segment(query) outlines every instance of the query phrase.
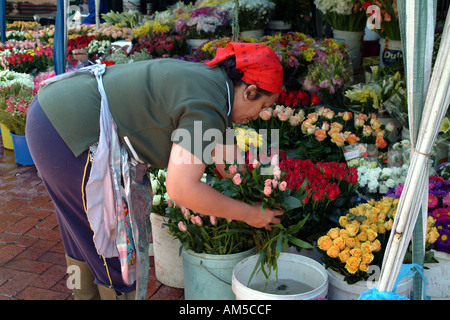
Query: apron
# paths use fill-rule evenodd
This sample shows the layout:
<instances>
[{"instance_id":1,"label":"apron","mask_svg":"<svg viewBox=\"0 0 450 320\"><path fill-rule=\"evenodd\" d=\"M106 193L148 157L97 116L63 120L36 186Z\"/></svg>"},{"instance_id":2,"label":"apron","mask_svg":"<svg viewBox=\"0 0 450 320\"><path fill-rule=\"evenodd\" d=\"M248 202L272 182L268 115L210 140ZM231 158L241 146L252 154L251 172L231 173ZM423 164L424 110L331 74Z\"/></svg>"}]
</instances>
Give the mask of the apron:
<instances>
[{"instance_id":1,"label":"apron","mask_svg":"<svg viewBox=\"0 0 450 320\"><path fill-rule=\"evenodd\" d=\"M101 99L99 143L90 148L92 165L90 175L86 187L87 217L94 233L93 240L99 255L107 258L118 257L120 262L123 280L130 285L136 282L136 299L145 299L147 290L149 267L149 259L148 250L150 241L151 227L149 217L152 205L152 192L151 185L147 172L149 166L140 160L126 136L124 140L133 156L130 160L125 145L120 143L116 125L110 113L107 100L102 81L102 76L106 70L106 66L102 64L97 64L91 66L68 72L46 80L44 83L50 83L69 77L78 72L85 71L90 71L96 78Z\"/></svg>"}]
</instances>

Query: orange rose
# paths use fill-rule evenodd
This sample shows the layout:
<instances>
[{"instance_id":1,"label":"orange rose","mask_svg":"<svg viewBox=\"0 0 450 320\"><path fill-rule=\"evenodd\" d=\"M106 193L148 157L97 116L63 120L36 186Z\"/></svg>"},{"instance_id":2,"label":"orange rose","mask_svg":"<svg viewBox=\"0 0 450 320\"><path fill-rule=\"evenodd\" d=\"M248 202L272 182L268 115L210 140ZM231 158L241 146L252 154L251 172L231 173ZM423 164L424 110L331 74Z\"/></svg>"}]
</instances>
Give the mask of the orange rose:
<instances>
[{"instance_id":1,"label":"orange rose","mask_svg":"<svg viewBox=\"0 0 450 320\"><path fill-rule=\"evenodd\" d=\"M365 232L360 232L357 236L356 238L361 242L363 242L367 241L367 233Z\"/></svg>"},{"instance_id":2,"label":"orange rose","mask_svg":"<svg viewBox=\"0 0 450 320\"><path fill-rule=\"evenodd\" d=\"M333 243L332 244L332 239L328 236L321 236L317 241L318 248L324 251L326 251L330 248Z\"/></svg>"},{"instance_id":3,"label":"orange rose","mask_svg":"<svg viewBox=\"0 0 450 320\"><path fill-rule=\"evenodd\" d=\"M344 250L345 246L346 246L345 241L343 238L339 237L338 237L333 240L333 244L337 246L339 249L340 250Z\"/></svg>"},{"instance_id":4,"label":"orange rose","mask_svg":"<svg viewBox=\"0 0 450 320\"><path fill-rule=\"evenodd\" d=\"M356 247L350 250L350 254L355 257L360 258L362 256L363 252L360 248L356 248Z\"/></svg>"},{"instance_id":5,"label":"orange rose","mask_svg":"<svg viewBox=\"0 0 450 320\"><path fill-rule=\"evenodd\" d=\"M332 258L337 258L339 256L340 250L336 245L332 245L327 251L327 255Z\"/></svg>"},{"instance_id":6,"label":"orange rose","mask_svg":"<svg viewBox=\"0 0 450 320\"><path fill-rule=\"evenodd\" d=\"M352 274L356 273L356 271L358 271L361 260L360 258L353 256L352 256L347 259L345 267L349 273L350 272Z\"/></svg>"},{"instance_id":7,"label":"orange rose","mask_svg":"<svg viewBox=\"0 0 450 320\"><path fill-rule=\"evenodd\" d=\"M369 271L368 270L368 265L366 263L362 262L361 262L359 266L359 270L365 272Z\"/></svg>"},{"instance_id":8,"label":"orange rose","mask_svg":"<svg viewBox=\"0 0 450 320\"><path fill-rule=\"evenodd\" d=\"M356 135L352 133L353 134L351 134L347 137L346 141L349 145L353 145L357 143L359 140L359 139Z\"/></svg>"},{"instance_id":9,"label":"orange rose","mask_svg":"<svg viewBox=\"0 0 450 320\"><path fill-rule=\"evenodd\" d=\"M350 257L351 256L349 250L344 250L339 253L339 258L341 262L345 263Z\"/></svg>"},{"instance_id":10,"label":"orange rose","mask_svg":"<svg viewBox=\"0 0 450 320\"><path fill-rule=\"evenodd\" d=\"M373 249L372 248L371 242L367 241L361 244L361 249L364 254L366 254L371 253Z\"/></svg>"},{"instance_id":11,"label":"orange rose","mask_svg":"<svg viewBox=\"0 0 450 320\"><path fill-rule=\"evenodd\" d=\"M339 232L339 236L343 238L345 240L349 238L350 237L348 231L344 229L340 229Z\"/></svg>"},{"instance_id":12,"label":"orange rose","mask_svg":"<svg viewBox=\"0 0 450 320\"><path fill-rule=\"evenodd\" d=\"M337 227L330 229L327 233L328 236L332 239L334 239L338 237L339 235L339 228Z\"/></svg>"},{"instance_id":13,"label":"orange rose","mask_svg":"<svg viewBox=\"0 0 450 320\"><path fill-rule=\"evenodd\" d=\"M375 143L379 149L383 149L387 146L387 142L385 141L384 137L380 136L377 136L375 142Z\"/></svg>"},{"instance_id":14,"label":"orange rose","mask_svg":"<svg viewBox=\"0 0 450 320\"><path fill-rule=\"evenodd\" d=\"M355 238L350 237L346 239L345 242L347 247L351 249L355 247L356 243L356 242Z\"/></svg>"},{"instance_id":15,"label":"orange rose","mask_svg":"<svg viewBox=\"0 0 450 320\"><path fill-rule=\"evenodd\" d=\"M323 141L327 138L327 134L325 130L321 129L316 129L318 130L315 130L314 134L317 140L319 141Z\"/></svg>"},{"instance_id":16,"label":"orange rose","mask_svg":"<svg viewBox=\"0 0 450 320\"><path fill-rule=\"evenodd\" d=\"M342 117L344 121L347 121L353 118L351 117L353 116L352 112L346 111L342 113Z\"/></svg>"},{"instance_id":17,"label":"orange rose","mask_svg":"<svg viewBox=\"0 0 450 320\"><path fill-rule=\"evenodd\" d=\"M372 250L373 252L377 252L381 250L381 242L377 239L373 242L372 243Z\"/></svg>"},{"instance_id":18,"label":"orange rose","mask_svg":"<svg viewBox=\"0 0 450 320\"><path fill-rule=\"evenodd\" d=\"M374 231L372 229L368 229L366 232L367 236L367 239L372 242L377 238L378 234Z\"/></svg>"},{"instance_id":19,"label":"orange rose","mask_svg":"<svg viewBox=\"0 0 450 320\"><path fill-rule=\"evenodd\" d=\"M331 141L337 145L339 147L343 147L345 142L345 140L342 134L338 133L336 133L331 136Z\"/></svg>"},{"instance_id":20,"label":"orange rose","mask_svg":"<svg viewBox=\"0 0 450 320\"><path fill-rule=\"evenodd\" d=\"M373 131L371 127L367 125L364 125L363 128L363 136L367 137L371 136Z\"/></svg>"},{"instance_id":21,"label":"orange rose","mask_svg":"<svg viewBox=\"0 0 450 320\"><path fill-rule=\"evenodd\" d=\"M345 228L348 232L350 237L355 237L359 230L359 226L357 226L352 224L349 224L345 225Z\"/></svg>"},{"instance_id":22,"label":"orange rose","mask_svg":"<svg viewBox=\"0 0 450 320\"><path fill-rule=\"evenodd\" d=\"M362 255L361 260L364 263L368 265L373 261L374 257L374 255L370 253L366 253Z\"/></svg>"}]
</instances>

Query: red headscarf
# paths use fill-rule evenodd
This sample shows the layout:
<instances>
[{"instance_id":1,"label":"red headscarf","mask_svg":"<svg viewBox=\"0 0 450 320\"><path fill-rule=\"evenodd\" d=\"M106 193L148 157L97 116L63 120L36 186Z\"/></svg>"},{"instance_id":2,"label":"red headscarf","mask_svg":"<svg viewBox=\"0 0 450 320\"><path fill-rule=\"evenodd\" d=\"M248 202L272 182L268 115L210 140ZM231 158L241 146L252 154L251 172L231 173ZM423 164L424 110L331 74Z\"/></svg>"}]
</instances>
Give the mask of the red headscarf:
<instances>
[{"instance_id":1,"label":"red headscarf","mask_svg":"<svg viewBox=\"0 0 450 320\"><path fill-rule=\"evenodd\" d=\"M255 85L260 88L273 93L282 93L283 75L282 66L278 57L271 48L265 45L257 43L230 43L224 48L219 48L214 59L207 63L206 64L211 67L228 58L231 56L235 55L236 61L236 68L243 72L242 80L250 84Z\"/></svg>"}]
</instances>

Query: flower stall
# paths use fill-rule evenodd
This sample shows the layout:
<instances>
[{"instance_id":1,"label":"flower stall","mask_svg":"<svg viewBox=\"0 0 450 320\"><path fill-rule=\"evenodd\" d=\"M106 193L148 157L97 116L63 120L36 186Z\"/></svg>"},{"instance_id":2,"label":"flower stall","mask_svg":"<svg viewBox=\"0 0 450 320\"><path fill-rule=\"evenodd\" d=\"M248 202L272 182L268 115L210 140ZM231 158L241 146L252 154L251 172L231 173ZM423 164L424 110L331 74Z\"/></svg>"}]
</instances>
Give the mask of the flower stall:
<instances>
[{"instance_id":1,"label":"flower stall","mask_svg":"<svg viewBox=\"0 0 450 320\"><path fill-rule=\"evenodd\" d=\"M268 25L279 5L290 1L216 0L199 0L189 4L179 2L162 11L147 16L136 12L110 12L101 16L106 21L100 25L81 25L69 28L62 58L59 28L34 24L8 24L0 49L0 118L4 148L10 145L4 140L11 135L23 135L27 108L43 80L53 76L58 68L68 71L93 63L126 64L149 59L179 59L199 63L212 60L218 48L224 48L231 41L263 43L273 49L283 66L284 78L283 91L274 105L262 110L257 118L234 127L235 139L248 168L244 170L232 162L226 165L231 177L222 177L213 166L207 168L204 181L227 196L242 201L284 211L281 221L270 230L253 228L240 221L233 221L193 212L188 208L179 207L168 197L165 187L165 171L158 168L148 169L153 191L152 226L156 276L163 284L184 289L186 299L199 298L234 299L231 287L233 267L250 256L257 256L249 280L261 271L267 280L273 272L281 279L280 256L287 252L306 256L312 252L328 278L328 299L357 299L368 289L380 284L386 289L385 257L389 255L401 212L405 206L403 189L411 194L411 172L420 166L421 180L428 180L427 206L423 209L424 261L431 272L425 274L431 285L425 295L434 299L449 298L450 286L444 287L435 279L449 277L443 266L448 266L449 186L448 144L450 127L448 117L438 127L437 144L430 138L427 148L419 141L417 114L412 113L411 91L414 74L410 64L406 69L394 67L394 58L400 57L406 43L401 32L405 1L315 0L313 4L333 31L333 38L315 38L300 30L270 33ZM378 17L381 25L376 31L382 37L380 65L371 67L369 79L361 80L357 73L362 60L360 46L367 19ZM193 274L198 272L209 284L216 280L225 293L215 295L210 291L192 290ZM212 279L204 269L196 270L198 260L212 268L214 264L229 264L229 270ZM397 269L414 262L409 239L402 244L403 256L396 257ZM433 65L445 71L444 54L434 49ZM412 281L404 278L400 295L410 298L413 290ZM162 258L170 255L173 268L162 270ZM428 168L424 159L418 163L417 157L431 158L432 166ZM439 35L435 38L448 45L448 39ZM390 47L397 41L404 41L397 49ZM379 9L378 13L366 11L375 7ZM17 160L22 166L33 164ZM171 248L157 246L170 243ZM383 282L378 281L381 269ZM19 154L15 145L9 147Z\"/></svg>"}]
</instances>

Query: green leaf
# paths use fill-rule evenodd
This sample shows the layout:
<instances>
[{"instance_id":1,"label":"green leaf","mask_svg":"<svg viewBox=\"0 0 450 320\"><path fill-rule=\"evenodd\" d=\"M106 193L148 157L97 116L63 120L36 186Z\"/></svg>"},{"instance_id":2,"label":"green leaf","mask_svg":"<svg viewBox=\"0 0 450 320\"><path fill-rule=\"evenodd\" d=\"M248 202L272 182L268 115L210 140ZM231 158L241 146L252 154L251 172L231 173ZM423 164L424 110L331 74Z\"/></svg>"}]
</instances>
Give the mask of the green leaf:
<instances>
[{"instance_id":1,"label":"green leaf","mask_svg":"<svg viewBox=\"0 0 450 320\"><path fill-rule=\"evenodd\" d=\"M290 210L301 207L302 206L302 202L298 198L291 196L290 196L285 199L284 204L285 205L287 206L288 210Z\"/></svg>"},{"instance_id":2,"label":"green leaf","mask_svg":"<svg viewBox=\"0 0 450 320\"><path fill-rule=\"evenodd\" d=\"M290 235L287 235L289 241L293 244L301 248L310 249L314 248L313 247L312 245L307 242L294 237Z\"/></svg>"},{"instance_id":3,"label":"green leaf","mask_svg":"<svg viewBox=\"0 0 450 320\"><path fill-rule=\"evenodd\" d=\"M296 224L289 227L287 231L289 235L290 234L294 234L298 232L304 225L309 217L309 215L304 218L304 219L300 221Z\"/></svg>"}]
</instances>

